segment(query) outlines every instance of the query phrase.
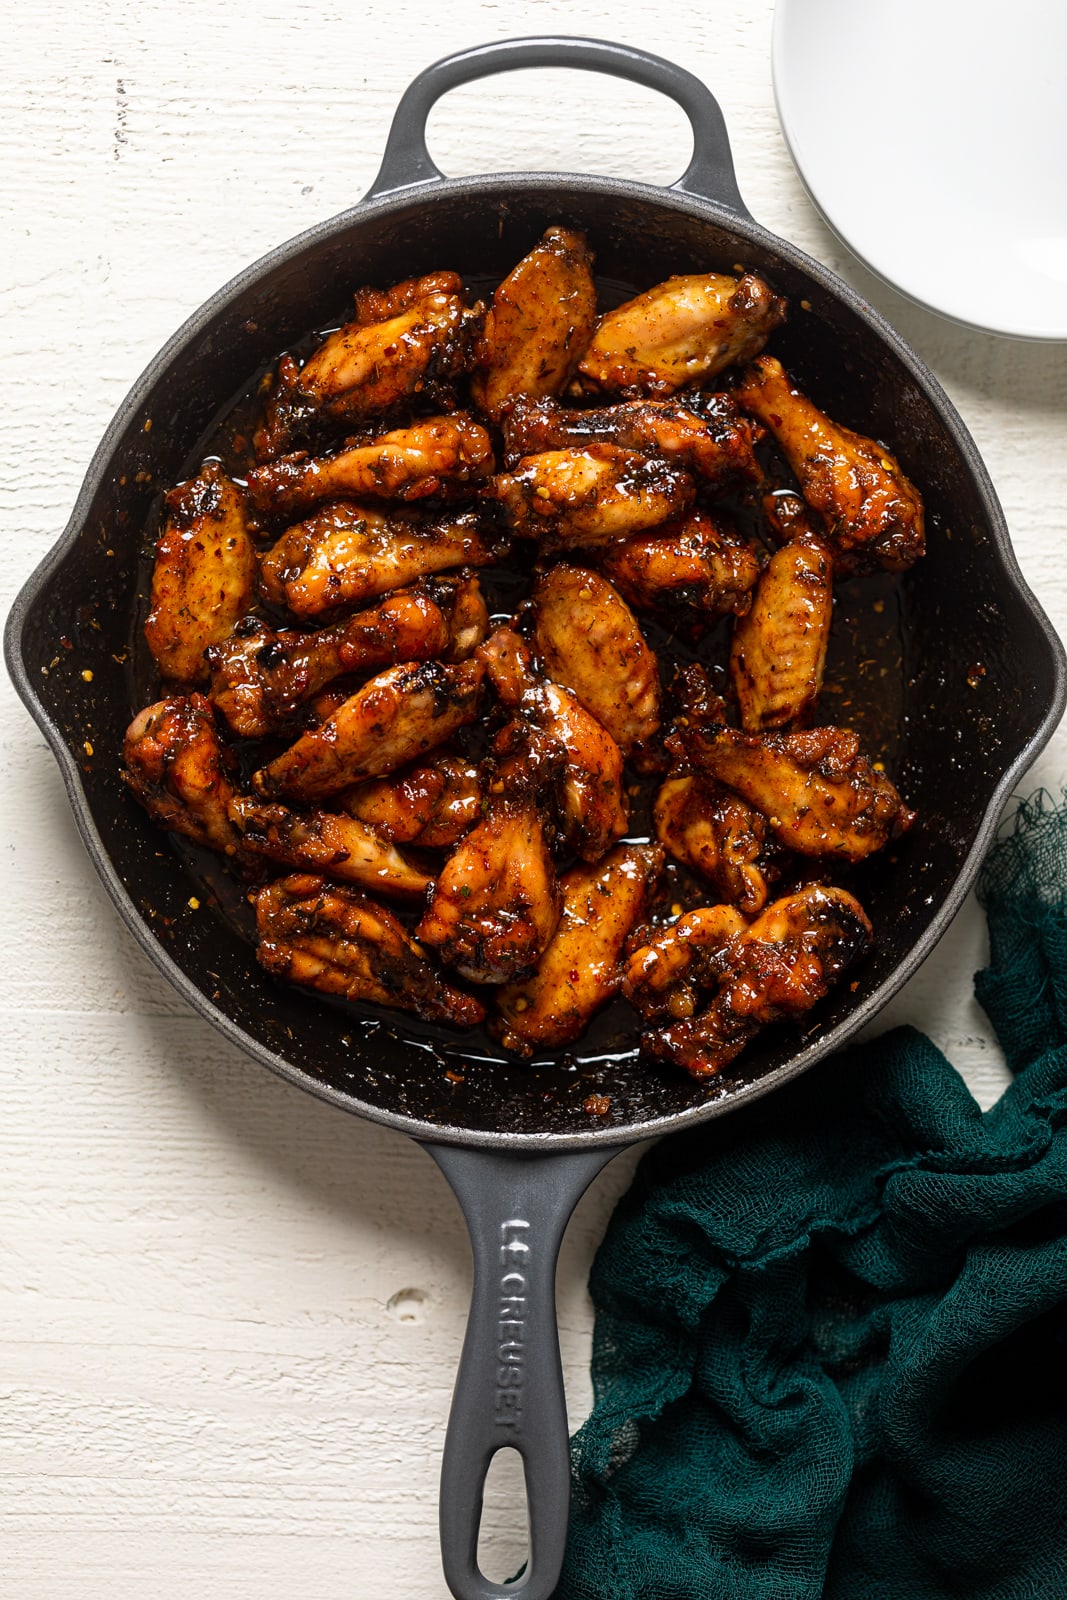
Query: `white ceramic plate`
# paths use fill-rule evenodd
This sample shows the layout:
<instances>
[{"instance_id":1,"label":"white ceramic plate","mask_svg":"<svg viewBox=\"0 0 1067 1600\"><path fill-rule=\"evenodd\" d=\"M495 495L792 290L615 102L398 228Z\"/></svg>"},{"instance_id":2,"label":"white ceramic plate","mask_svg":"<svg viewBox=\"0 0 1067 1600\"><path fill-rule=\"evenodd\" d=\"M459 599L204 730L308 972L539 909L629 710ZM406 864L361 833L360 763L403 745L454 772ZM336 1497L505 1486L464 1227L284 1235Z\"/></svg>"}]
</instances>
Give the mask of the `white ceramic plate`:
<instances>
[{"instance_id":1,"label":"white ceramic plate","mask_svg":"<svg viewBox=\"0 0 1067 1600\"><path fill-rule=\"evenodd\" d=\"M834 0L776 0L772 66L779 116L792 157L816 205L850 249L876 273L925 307L982 329L1028 339L1067 340L1067 0Z\"/></svg>"}]
</instances>

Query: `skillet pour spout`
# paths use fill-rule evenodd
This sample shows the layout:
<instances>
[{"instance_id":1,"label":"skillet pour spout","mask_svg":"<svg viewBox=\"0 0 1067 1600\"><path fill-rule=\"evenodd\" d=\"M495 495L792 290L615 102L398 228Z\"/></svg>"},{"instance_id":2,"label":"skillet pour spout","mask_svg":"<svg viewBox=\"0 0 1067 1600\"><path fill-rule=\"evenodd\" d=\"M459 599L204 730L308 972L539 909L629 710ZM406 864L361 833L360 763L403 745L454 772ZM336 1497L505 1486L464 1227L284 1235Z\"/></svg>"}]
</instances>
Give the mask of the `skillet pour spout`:
<instances>
[{"instance_id":1,"label":"skillet pour spout","mask_svg":"<svg viewBox=\"0 0 1067 1600\"><path fill-rule=\"evenodd\" d=\"M65 533L19 594L6 625L6 657L15 686L55 753L86 848L123 921L154 963L199 1013L265 1067L332 1104L410 1134L428 1146L459 1196L470 1225L476 1260L474 1299L444 1463L442 1542L449 1585L460 1600L547 1599L559 1579L568 1495L566 1424L553 1306L556 1251L571 1209L601 1166L623 1145L722 1115L800 1074L867 1024L931 951L967 895L1011 788L1050 737L1065 704L1064 649L1020 574L996 496L972 439L932 373L847 283L751 219L738 191L720 107L695 76L655 56L600 40L549 38L505 41L454 55L420 73L400 101L378 176L364 201L274 250L223 288L175 334L134 386L96 452ZM922 486L928 513L928 557L899 583L888 624L894 659L894 774L922 823L872 866L863 891L878 943L850 987L827 998L803 1034L772 1033L711 1086L651 1069L638 1058L636 1026L621 1007L606 1014L580 1057L514 1065L487 1036L463 1036L364 1007L341 1010L273 983L259 966L233 893L198 862L169 849L125 792L118 771L124 730L154 682L142 635L148 533L158 515L158 488L184 477L219 417L279 353L315 329L335 324L353 289L450 267L479 287L499 281L551 224L583 229L595 246L601 294L619 300L680 272L757 270L795 309L775 345L797 382L851 427L891 445L905 472ZM693 127L693 160L671 188L572 173L443 178L426 150L426 116L442 92L493 73L535 66L593 69L658 89L683 106ZM511 1442L523 1451L531 1516L531 1561L517 1585L492 1585L477 1568L481 1488L494 1449ZM611 1101L594 1126L582 1103L594 1090ZM207 889L199 915L189 913L191 871Z\"/></svg>"}]
</instances>

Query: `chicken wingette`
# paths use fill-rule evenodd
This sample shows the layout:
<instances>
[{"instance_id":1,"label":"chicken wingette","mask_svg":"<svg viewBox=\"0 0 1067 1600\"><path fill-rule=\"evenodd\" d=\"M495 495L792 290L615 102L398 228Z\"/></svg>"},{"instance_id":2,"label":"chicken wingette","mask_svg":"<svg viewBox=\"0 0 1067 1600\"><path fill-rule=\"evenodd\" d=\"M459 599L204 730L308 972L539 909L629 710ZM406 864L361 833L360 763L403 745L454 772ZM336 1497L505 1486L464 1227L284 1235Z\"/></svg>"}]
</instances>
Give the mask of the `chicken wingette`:
<instances>
[{"instance_id":1,"label":"chicken wingette","mask_svg":"<svg viewBox=\"0 0 1067 1600\"><path fill-rule=\"evenodd\" d=\"M467 564L479 566L497 562L507 551L507 542L475 512L468 511L451 518L426 522L393 511L387 514L348 501L327 506L289 529L264 556L261 563L261 590L270 604L285 606L302 621L319 619L413 583L422 577Z\"/></svg>"},{"instance_id":2,"label":"chicken wingette","mask_svg":"<svg viewBox=\"0 0 1067 1600\"><path fill-rule=\"evenodd\" d=\"M906 807L893 783L861 753L858 736L850 729L824 726L787 734L749 734L722 725L711 729L685 728L673 737L696 770L729 787L763 815L778 841L802 855L860 861L912 827L916 815Z\"/></svg>"},{"instance_id":3,"label":"chicken wingette","mask_svg":"<svg viewBox=\"0 0 1067 1600\"><path fill-rule=\"evenodd\" d=\"M228 817L238 831L246 851L298 870L320 874L395 898L412 899L423 897L431 878L402 855L395 847L357 819L318 810L295 811L277 803L262 802L247 796L236 796L229 804Z\"/></svg>"},{"instance_id":4,"label":"chicken wingette","mask_svg":"<svg viewBox=\"0 0 1067 1600\"><path fill-rule=\"evenodd\" d=\"M559 394L572 377L592 335L596 320L596 291L593 276L593 259L582 232L551 226L534 249L512 271L497 288L476 351L470 392L477 407L496 421L514 396L539 398Z\"/></svg>"},{"instance_id":5,"label":"chicken wingette","mask_svg":"<svg viewBox=\"0 0 1067 1600\"><path fill-rule=\"evenodd\" d=\"M200 693L167 698L142 710L128 726L123 747L123 776L127 786L158 824L231 858L240 854L241 839L228 814L235 793L227 767L227 754L219 740L210 703Z\"/></svg>"},{"instance_id":6,"label":"chicken wingette","mask_svg":"<svg viewBox=\"0 0 1067 1600\"><path fill-rule=\"evenodd\" d=\"M698 988L711 976L716 988L706 1009L645 1033L642 1044L653 1056L669 1060L699 1079L719 1073L769 1022L802 1017L868 948L873 934L870 922L858 900L840 888L810 886L774 902L716 952L697 981ZM648 950L639 950L631 958L626 977L631 995L648 980ZM682 975L673 999L684 996L683 1004L671 1014L683 1013L693 988ZM715 966L722 966L721 975L714 976ZM671 995L669 984L661 994Z\"/></svg>"},{"instance_id":7,"label":"chicken wingette","mask_svg":"<svg viewBox=\"0 0 1067 1600\"><path fill-rule=\"evenodd\" d=\"M550 678L571 690L579 701L609 733L625 755L652 738L660 724L660 684L657 658L645 641L632 612L610 583L594 571L559 563L538 580L533 589L534 645Z\"/></svg>"},{"instance_id":8,"label":"chicken wingette","mask_svg":"<svg viewBox=\"0 0 1067 1600\"><path fill-rule=\"evenodd\" d=\"M416 929L416 938L437 951L442 961L476 983L498 984L524 978L534 971L558 924L562 903L545 822L552 808L550 795L563 773L563 752L559 744L520 718L500 731L494 745L494 769L488 781L485 816L460 842L438 875L427 911Z\"/></svg>"},{"instance_id":9,"label":"chicken wingette","mask_svg":"<svg viewBox=\"0 0 1067 1600\"><path fill-rule=\"evenodd\" d=\"M502 704L512 710L558 745L564 762L558 789L562 843L585 861L596 861L627 831L628 815L622 750L601 723L582 706L571 691L534 671L531 655L523 640L509 628L496 629L478 653Z\"/></svg>"},{"instance_id":10,"label":"chicken wingette","mask_svg":"<svg viewBox=\"0 0 1067 1600\"><path fill-rule=\"evenodd\" d=\"M759 579L749 611L734 623L730 656L730 670L743 728L751 733L783 727L811 712L821 690L832 617L832 560L825 542L806 534L775 551Z\"/></svg>"},{"instance_id":11,"label":"chicken wingette","mask_svg":"<svg viewBox=\"0 0 1067 1600\"><path fill-rule=\"evenodd\" d=\"M207 461L194 478L168 491L164 526L157 547L151 587L151 609L145 624L145 637L163 678L191 687L208 681L207 649L225 640L248 609L255 592L258 570L254 541L249 530L245 494L226 474L218 460Z\"/></svg>"},{"instance_id":12,"label":"chicken wingette","mask_svg":"<svg viewBox=\"0 0 1067 1600\"><path fill-rule=\"evenodd\" d=\"M656 838L670 855L713 884L722 900L751 915L761 910L768 896L767 823L763 816L744 800L709 779L690 774L669 777L659 789L652 809Z\"/></svg>"},{"instance_id":13,"label":"chicken wingette","mask_svg":"<svg viewBox=\"0 0 1067 1600\"><path fill-rule=\"evenodd\" d=\"M473 997L447 983L393 914L353 886L330 883L320 876L301 874L280 879L261 890L255 903L259 936L257 956L264 968L274 976L349 1001L366 1002L409 1011L426 1020L469 1027L484 1019L484 1007Z\"/></svg>"},{"instance_id":14,"label":"chicken wingette","mask_svg":"<svg viewBox=\"0 0 1067 1600\"><path fill-rule=\"evenodd\" d=\"M713 273L673 276L601 317L589 348L579 365L578 385L586 392L606 391L639 398L667 396L705 381L732 364L748 360L762 349L771 332L783 321L787 306L758 275L747 273L739 278Z\"/></svg>"},{"instance_id":15,"label":"chicken wingette","mask_svg":"<svg viewBox=\"0 0 1067 1600\"><path fill-rule=\"evenodd\" d=\"M291 747L253 775L253 786L261 797L308 802L332 795L365 779L384 776L450 739L459 728L475 719L483 670L481 663L474 659L452 667L436 662L404 663L376 676L349 697L318 727L301 736Z\"/></svg>"},{"instance_id":16,"label":"chicken wingette","mask_svg":"<svg viewBox=\"0 0 1067 1600\"><path fill-rule=\"evenodd\" d=\"M795 474L806 502L821 515L839 568L845 572L876 564L896 572L908 568L925 553L924 512L921 496L889 451L876 441L833 422L794 385L777 359L763 355L745 371L735 392L738 402L773 433Z\"/></svg>"},{"instance_id":17,"label":"chicken wingette","mask_svg":"<svg viewBox=\"0 0 1067 1600\"><path fill-rule=\"evenodd\" d=\"M500 1020L493 1026L505 1047L527 1057L537 1049L554 1049L577 1038L597 1011L617 993L623 979L619 961L628 934L642 912L649 889L663 857L654 847L618 845L597 863L574 867L560 879L563 904L559 925L531 978L501 988L495 1000Z\"/></svg>"}]
</instances>

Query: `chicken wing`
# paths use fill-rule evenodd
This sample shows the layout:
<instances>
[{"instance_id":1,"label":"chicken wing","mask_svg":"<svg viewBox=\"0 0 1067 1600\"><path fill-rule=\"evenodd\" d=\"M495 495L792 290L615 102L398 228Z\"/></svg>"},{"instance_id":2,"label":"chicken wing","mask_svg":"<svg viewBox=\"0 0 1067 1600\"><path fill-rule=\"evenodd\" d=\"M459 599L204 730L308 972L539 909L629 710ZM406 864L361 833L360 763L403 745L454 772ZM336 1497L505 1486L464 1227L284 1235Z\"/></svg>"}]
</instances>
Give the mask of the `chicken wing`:
<instances>
[{"instance_id":1,"label":"chicken wing","mask_svg":"<svg viewBox=\"0 0 1067 1600\"><path fill-rule=\"evenodd\" d=\"M286 607L301 620L315 619L359 604L408 585L422 577L467 564L481 566L501 560L508 543L471 511L447 520L423 522L396 512L385 514L350 502L330 505L288 530L261 560L262 595L272 604Z\"/></svg>"},{"instance_id":2,"label":"chicken wing","mask_svg":"<svg viewBox=\"0 0 1067 1600\"><path fill-rule=\"evenodd\" d=\"M832 560L825 542L808 534L777 550L760 577L749 612L735 621L731 645L730 670L744 730L754 732L783 727L811 711L821 690L832 616Z\"/></svg>"},{"instance_id":3,"label":"chicken wing","mask_svg":"<svg viewBox=\"0 0 1067 1600\"><path fill-rule=\"evenodd\" d=\"M653 935L648 942L631 952L625 964L622 989L627 999L645 1020L690 1018L696 1010L701 990L715 987L727 970L728 954L734 942L749 926L737 908L721 904L692 910Z\"/></svg>"},{"instance_id":4,"label":"chicken wing","mask_svg":"<svg viewBox=\"0 0 1067 1600\"><path fill-rule=\"evenodd\" d=\"M621 750L613 738L568 689L535 673L526 643L511 630L499 628L479 651L489 678L503 704L515 710L560 746L566 758L559 790L562 835L565 846L586 861L596 861L627 831L628 815Z\"/></svg>"},{"instance_id":5,"label":"chicken wing","mask_svg":"<svg viewBox=\"0 0 1067 1600\"><path fill-rule=\"evenodd\" d=\"M541 240L497 288L477 349L470 391L477 407L495 420L513 395L548 396L560 393L573 376L592 335L596 319L596 291L592 272L593 258L580 231L551 226Z\"/></svg>"},{"instance_id":6,"label":"chicken wing","mask_svg":"<svg viewBox=\"0 0 1067 1600\"><path fill-rule=\"evenodd\" d=\"M764 817L740 798L707 779L688 774L668 778L658 791L653 810L655 833L661 844L675 858L712 883L724 902L735 905L748 915L758 913L766 902L768 891L766 852L767 826Z\"/></svg>"},{"instance_id":7,"label":"chicken wing","mask_svg":"<svg viewBox=\"0 0 1067 1600\"><path fill-rule=\"evenodd\" d=\"M327 337L301 368L291 355L282 358L268 396L262 424L254 438L257 461L265 462L292 448L294 440L323 422L348 425L382 417L403 403L454 404L454 381L468 369L485 307L466 308L459 278L453 273L439 273L401 283L390 291L360 290L356 296L357 317Z\"/></svg>"},{"instance_id":8,"label":"chicken wing","mask_svg":"<svg viewBox=\"0 0 1067 1600\"><path fill-rule=\"evenodd\" d=\"M673 400L638 400L600 409L568 410L547 399L534 403L520 401L507 410L502 420L508 465L521 458L543 452L598 443L611 444L664 459L695 474L708 488L719 489L744 481L759 479L760 471L753 449L757 430L728 395L694 396L692 406Z\"/></svg>"},{"instance_id":9,"label":"chicken wing","mask_svg":"<svg viewBox=\"0 0 1067 1600\"><path fill-rule=\"evenodd\" d=\"M407 860L395 847L356 819L320 811L295 812L280 804L257 801L253 797L236 796L228 807L229 818L241 835L245 848L252 853L302 871L317 873L392 897L411 899L423 897L431 878Z\"/></svg>"},{"instance_id":10,"label":"chicken wing","mask_svg":"<svg viewBox=\"0 0 1067 1600\"><path fill-rule=\"evenodd\" d=\"M496 998L501 1020L493 1027L505 1047L527 1057L537 1048L555 1048L578 1037L593 1016L619 989L622 977L619 960L627 935L641 913L651 883L663 859L656 848L619 845L597 864L574 867L559 880L564 903L560 923L531 978L504 986Z\"/></svg>"},{"instance_id":11,"label":"chicken wing","mask_svg":"<svg viewBox=\"0 0 1067 1600\"><path fill-rule=\"evenodd\" d=\"M872 927L858 900L842 889L811 886L775 902L721 952L726 965L710 1004L703 1012L646 1034L643 1042L652 1055L669 1060L699 1078L714 1075L735 1058L760 1029L772 1021L803 1016L870 946ZM632 957L631 968L640 961L643 951Z\"/></svg>"},{"instance_id":12,"label":"chicken wing","mask_svg":"<svg viewBox=\"0 0 1067 1600\"><path fill-rule=\"evenodd\" d=\"M725 517L705 511L693 511L654 530L608 546L597 557L603 570L625 599L639 610L657 612L674 621L688 613L703 619L731 613L743 615L751 605L751 592L758 579L760 567L754 546L735 532Z\"/></svg>"},{"instance_id":13,"label":"chicken wing","mask_svg":"<svg viewBox=\"0 0 1067 1600\"><path fill-rule=\"evenodd\" d=\"M833 422L797 389L776 359L763 355L746 370L735 392L739 403L774 434L796 476L806 502L824 517L828 537L843 572L876 563L896 572L908 568L925 553L923 499L895 459L881 444Z\"/></svg>"},{"instance_id":14,"label":"chicken wing","mask_svg":"<svg viewBox=\"0 0 1067 1600\"><path fill-rule=\"evenodd\" d=\"M205 682L210 674L204 651L227 638L252 601L258 572L255 548L248 526L244 492L228 478L217 460L206 461L196 477L168 491L164 529L158 542L151 586L151 609L145 625L145 638L164 678L189 686Z\"/></svg>"},{"instance_id":15,"label":"chicken wing","mask_svg":"<svg viewBox=\"0 0 1067 1600\"><path fill-rule=\"evenodd\" d=\"M442 657L464 659L487 634L487 614L476 577L430 579L417 588L396 592L375 606L329 628L308 634L293 630L274 632L255 616L246 618L228 641L209 650L211 678L210 700L236 734L244 738L261 737L287 724L301 706L335 678L348 673L369 673L393 664Z\"/></svg>"},{"instance_id":16,"label":"chicken wing","mask_svg":"<svg viewBox=\"0 0 1067 1600\"><path fill-rule=\"evenodd\" d=\"M535 623L534 644L549 677L572 691L580 703L598 720L625 754L653 737L660 723L660 686L657 659L643 638L632 612L611 584L597 573L560 563L551 569L535 584L532 595Z\"/></svg>"},{"instance_id":17,"label":"chicken wing","mask_svg":"<svg viewBox=\"0 0 1067 1600\"><path fill-rule=\"evenodd\" d=\"M474 982L496 984L524 978L532 972L558 926L562 903L544 820L547 799L562 774L563 756L559 744L520 720L504 728L496 741L497 769L489 781L485 816L461 841L438 876L428 908L416 930L416 937L439 952L441 959Z\"/></svg>"},{"instance_id":18,"label":"chicken wing","mask_svg":"<svg viewBox=\"0 0 1067 1600\"><path fill-rule=\"evenodd\" d=\"M778 841L806 856L826 856L859 861L906 831L916 820L889 779L860 753L858 737L851 729L822 727L788 734L749 734L722 726L708 730L693 728L682 729L677 739L694 768L732 789L765 816Z\"/></svg>"},{"instance_id":19,"label":"chicken wing","mask_svg":"<svg viewBox=\"0 0 1067 1600\"><path fill-rule=\"evenodd\" d=\"M482 812L483 788L478 766L458 755L447 751L387 778L368 781L340 797L346 812L370 826L385 839L399 843L415 843L425 848L447 848L458 842L475 824Z\"/></svg>"},{"instance_id":20,"label":"chicken wing","mask_svg":"<svg viewBox=\"0 0 1067 1600\"><path fill-rule=\"evenodd\" d=\"M423 1019L470 1027L484 1019L484 1007L473 997L447 983L431 965L422 951L394 915L356 888L329 883L323 877L300 874L280 879L261 890L255 904L259 934L258 959L271 975L344 999L411 1011Z\"/></svg>"},{"instance_id":21,"label":"chicken wing","mask_svg":"<svg viewBox=\"0 0 1067 1600\"><path fill-rule=\"evenodd\" d=\"M248 473L248 493L252 504L262 514L295 516L327 500L377 498L407 502L443 494L486 478L495 468L491 442L484 428L462 413L426 419L385 434L371 442L314 459L303 452L283 456Z\"/></svg>"},{"instance_id":22,"label":"chicken wing","mask_svg":"<svg viewBox=\"0 0 1067 1600\"><path fill-rule=\"evenodd\" d=\"M304 803L337 793L365 779L383 776L450 739L459 728L475 719L483 667L475 659L452 667L436 662L404 663L376 676L342 703L320 726L302 736L287 751L252 776L257 793L268 800L280 796Z\"/></svg>"},{"instance_id":23,"label":"chicken wing","mask_svg":"<svg viewBox=\"0 0 1067 1600\"><path fill-rule=\"evenodd\" d=\"M141 711L130 724L123 743L124 781L152 818L163 827L232 858L239 852L240 836L228 817L235 792L226 771L226 756L218 738L210 704L200 693L163 699Z\"/></svg>"},{"instance_id":24,"label":"chicken wing","mask_svg":"<svg viewBox=\"0 0 1067 1600\"><path fill-rule=\"evenodd\" d=\"M769 335L785 317L786 305L756 274L747 273L739 278L713 274L674 276L601 317L592 341L579 366L579 386L586 392L607 391L635 397L668 396L685 387L698 385L733 363L749 359L763 348Z\"/></svg>"},{"instance_id":25,"label":"chicken wing","mask_svg":"<svg viewBox=\"0 0 1067 1600\"><path fill-rule=\"evenodd\" d=\"M549 451L522 458L514 472L501 474L490 480L484 495L501 503L516 535L543 542L549 549L602 546L660 524L684 511L695 497L694 479L684 470L611 445L592 444L585 448Z\"/></svg>"}]
</instances>

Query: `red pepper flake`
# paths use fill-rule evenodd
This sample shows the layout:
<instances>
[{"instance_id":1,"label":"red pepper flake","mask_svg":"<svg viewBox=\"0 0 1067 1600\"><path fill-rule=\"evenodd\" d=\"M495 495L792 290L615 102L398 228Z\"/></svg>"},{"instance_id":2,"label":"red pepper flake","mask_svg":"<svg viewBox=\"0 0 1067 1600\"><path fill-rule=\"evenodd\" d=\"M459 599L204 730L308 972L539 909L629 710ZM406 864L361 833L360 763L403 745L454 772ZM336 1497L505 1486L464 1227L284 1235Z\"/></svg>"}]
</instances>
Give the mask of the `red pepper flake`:
<instances>
[{"instance_id":1,"label":"red pepper flake","mask_svg":"<svg viewBox=\"0 0 1067 1600\"><path fill-rule=\"evenodd\" d=\"M593 1093L587 1096L583 1102L583 1111L592 1116L603 1116L607 1114L611 1104L610 1097Z\"/></svg>"},{"instance_id":2,"label":"red pepper flake","mask_svg":"<svg viewBox=\"0 0 1067 1600\"><path fill-rule=\"evenodd\" d=\"M466 1081L464 1075L449 1069L445 1073L446 1080L456 1084L461 1084Z\"/></svg>"}]
</instances>

